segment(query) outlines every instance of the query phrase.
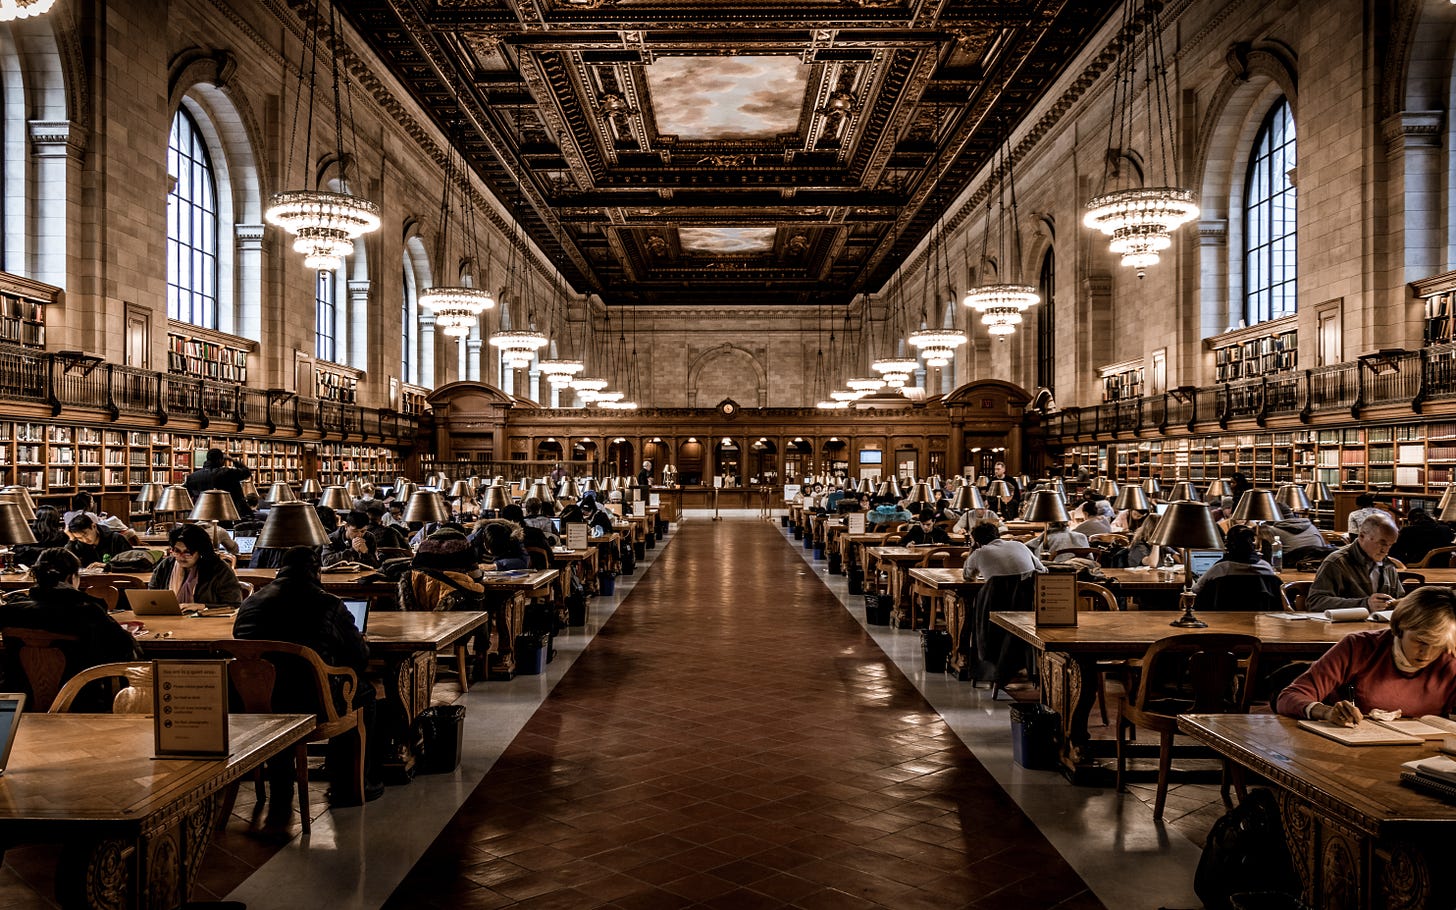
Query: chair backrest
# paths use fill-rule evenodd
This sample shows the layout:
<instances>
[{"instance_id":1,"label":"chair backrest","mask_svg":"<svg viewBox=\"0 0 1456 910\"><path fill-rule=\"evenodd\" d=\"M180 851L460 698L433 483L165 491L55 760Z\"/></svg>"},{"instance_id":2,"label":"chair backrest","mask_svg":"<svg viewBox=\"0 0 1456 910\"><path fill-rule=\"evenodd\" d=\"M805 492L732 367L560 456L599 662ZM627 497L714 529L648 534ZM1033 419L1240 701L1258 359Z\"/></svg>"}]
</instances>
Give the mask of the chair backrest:
<instances>
[{"instance_id":1,"label":"chair backrest","mask_svg":"<svg viewBox=\"0 0 1456 910\"><path fill-rule=\"evenodd\" d=\"M233 640L219 640L212 645L215 654L229 658L228 675L232 689L244 713L313 713L319 718L321 726L334 722L351 709L358 678L352 669L328 666L312 648L290 642L263 640ZM330 679L339 679L337 694L343 706L335 703L335 688Z\"/></svg>"},{"instance_id":2,"label":"chair backrest","mask_svg":"<svg viewBox=\"0 0 1456 910\"><path fill-rule=\"evenodd\" d=\"M1115 533L1102 533L1098 534L1089 535L1088 539L1090 544L1099 544L1108 546L1126 547L1131 539L1128 535Z\"/></svg>"},{"instance_id":3,"label":"chair backrest","mask_svg":"<svg viewBox=\"0 0 1456 910\"><path fill-rule=\"evenodd\" d=\"M1261 642L1256 636L1225 633L1185 633L1166 637L1153 643L1143 657L1143 667L1135 701L1136 708L1147 713L1170 715L1186 713L1243 713L1247 711L1252 692L1251 681L1257 678Z\"/></svg>"},{"instance_id":4,"label":"chair backrest","mask_svg":"<svg viewBox=\"0 0 1456 910\"><path fill-rule=\"evenodd\" d=\"M1294 581L1283 585L1282 592L1290 609L1296 612L1308 612L1307 597L1312 585L1313 581Z\"/></svg>"},{"instance_id":5,"label":"chair backrest","mask_svg":"<svg viewBox=\"0 0 1456 910\"><path fill-rule=\"evenodd\" d=\"M1078 610L1083 612L1096 611L1110 611L1115 612L1120 610L1116 597L1110 589L1102 585L1090 582L1078 582L1077 588Z\"/></svg>"},{"instance_id":6,"label":"chair backrest","mask_svg":"<svg viewBox=\"0 0 1456 910\"><path fill-rule=\"evenodd\" d=\"M922 567L956 568L961 566L966 559L967 547L942 547L931 548L922 558L918 565Z\"/></svg>"},{"instance_id":7,"label":"chair backrest","mask_svg":"<svg viewBox=\"0 0 1456 910\"><path fill-rule=\"evenodd\" d=\"M238 581L243 601L252 596L255 590L255 586L253 583L246 581L240 580Z\"/></svg>"},{"instance_id":8,"label":"chair backrest","mask_svg":"<svg viewBox=\"0 0 1456 910\"><path fill-rule=\"evenodd\" d=\"M382 562L389 559L402 558L412 558L413 554L412 551L406 548L388 547L378 547L376 551L378 559Z\"/></svg>"},{"instance_id":9,"label":"chair backrest","mask_svg":"<svg viewBox=\"0 0 1456 910\"><path fill-rule=\"evenodd\" d=\"M537 570L550 569L550 554L548 550L538 547L528 547L524 547L529 560L530 568Z\"/></svg>"},{"instance_id":10,"label":"chair backrest","mask_svg":"<svg viewBox=\"0 0 1456 910\"><path fill-rule=\"evenodd\" d=\"M130 575L112 574L104 574L82 576L82 582L90 581L107 584L119 591L131 589L145 589L147 585L142 579Z\"/></svg>"},{"instance_id":11,"label":"chair backrest","mask_svg":"<svg viewBox=\"0 0 1456 910\"><path fill-rule=\"evenodd\" d=\"M121 594L118 589L108 583L88 578L83 578L80 584L80 591L105 602L108 610L115 610Z\"/></svg>"},{"instance_id":12,"label":"chair backrest","mask_svg":"<svg viewBox=\"0 0 1456 910\"><path fill-rule=\"evenodd\" d=\"M100 680L112 681L114 688L113 697L118 690L136 686L138 679L150 679L151 663L139 663L119 662L103 664L85 669L68 680L56 696L49 709L49 713L70 713L77 698L86 687ZM124 705L113 698L113 713L150 713L152 706L151 698L128 699Z\"/></svg>"},{"instance_id":13,"label":"chair backrest","mask_svg":"<svg viewBox=\"0 0 1456 910\"><path fill-rule=\"evenodd\" d=\"M1064 556L1069 558L1078 557L1088 559L1096 562L1103 551L1097 547L1066 547L1055 551L1050 554L1050 559L1057 560Z\"/></svg>"},{"instance_id":14,"label":"chair backrest","mask_svg":"<svg viewBox=\"0 0 1456 910\"><path fill-rule=\"evenodd\" d=\"M1241 612L1281 612L1286 610L1285 599L1281 592L1279 579L1274 576L1240 575L1225 575L1208 580L1198 593L1196 604L1198 610Z\"/></svg>"},{"instance_id":15,"label":"chair backrest","mask_svg":"<svg viewBox=\"0 0 1456 910\"><path fill-rule=\"evenodd\" d=\"M1456 553L1456 546L1433 547L1419 562L1413 564L1412 568L1450 568L1452 555Z\"/></svg>"},{"instance_id":16,"label":"chair backrest","mask_svg":"<svg viewBox=\"0 0 1456 910\"><path fill-rule=\"evenodd\" d=\"M48 711L64 683L68 652L79 644L78 636L17 627L0 629L6 651L12 653L24 676L25 688L30 697L30 706L37 711Z\"/></svg>"},{"instance_id":17,"label":"chair backrest","mask_svg":"<svg viewBox=\"0 0 1456 910\"><path fill-rule=\"evenodd\" d=\"M1417 572L1405 571L1399 571L1398 575L1402 585L1408 589L1412 587L1421 586L1426 584L1425 576Z\"/></svg>"}]
</instances>

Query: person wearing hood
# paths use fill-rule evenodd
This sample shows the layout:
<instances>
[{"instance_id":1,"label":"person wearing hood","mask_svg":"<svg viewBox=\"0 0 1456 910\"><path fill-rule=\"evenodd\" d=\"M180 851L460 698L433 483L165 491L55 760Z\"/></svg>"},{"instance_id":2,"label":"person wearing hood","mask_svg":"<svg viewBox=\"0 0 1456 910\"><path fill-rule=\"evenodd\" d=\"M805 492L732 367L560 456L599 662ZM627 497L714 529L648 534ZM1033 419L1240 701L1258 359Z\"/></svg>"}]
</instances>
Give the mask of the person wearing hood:
<instances>
[{"instance_id":1,"label":"person wearing hood","mask_svg":"<svg viewBox=\"0 0 1456 910\"><path fill-rule=\"evenodd\" d=\"M1422 561L1431 550L1441 547L1451 546L1456 539L1456 532L1448 524L1435 520L1425 509L1415 508L1409 511L1407 524L1399 532L1396 542L1391 549L1390 556L1408 565Z\"/></svg>"},{"instance_id":2,"label":"person wearing hood","mask_svg":"<svg viewBox=\"0 0 1456 910\"><path fill-rule=\"evenodd\" d=\"M613 516L608 510L600 506L594 493L589 491L581 497L580 506L584 520L592 527L592 537L608 536L614 532Z\"/></svg>"},{"instance_id":3,"label":"person wearing hood","mask_svg":"<svg viewBox=\"0 0 1456 910\"><path fill-rule=\"evenodd\" d=\"M1267 532L1278 537L1286 555L1295 550L1310 548L1323 549L1326 545L1323 535L1303 512L1293 512L1290 517L1274 522L1268 522L1263 525Z\"/></svg>"}]
</instances>

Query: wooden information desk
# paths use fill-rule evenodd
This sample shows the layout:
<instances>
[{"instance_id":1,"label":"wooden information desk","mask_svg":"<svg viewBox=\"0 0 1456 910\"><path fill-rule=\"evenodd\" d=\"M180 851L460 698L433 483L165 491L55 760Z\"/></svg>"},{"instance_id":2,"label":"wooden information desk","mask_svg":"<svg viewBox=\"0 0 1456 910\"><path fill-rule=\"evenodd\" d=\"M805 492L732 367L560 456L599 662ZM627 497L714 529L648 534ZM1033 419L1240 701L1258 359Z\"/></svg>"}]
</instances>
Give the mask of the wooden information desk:
<instances>
[{"instance_id":1,"label":"wooden information desk","mask_svg":"<svg viewBox=\"0 0 1456 910\"><path fill-rule=\"evenodd\" d=\"M26 714L21 718L10 762L0 780L0 841L11 844L60 842L63 846L57 874L57 894L63 907L116 909L131 906L166 910L184 905L198 879L204 853L212 837L223 789L310 734L316 719L306 715L231 715L227 759L154 759L153 717L144 715Z\"/></svg>"},{"instance_id":2,"label":"wooden information desk","mask_svg":"<svg viewBox=\"0 0 1456 910\"><path fill-rule=\"evenodd\" d=\"M1202 612L1197 615L1209 625L1206 629L1180 629L1169 625L1180 613L1156 611L1080 612L1076 627L1037 627L1032 612L992 612L989 620L1035 649L1041 678L1041 701L1059 713L1063 726L1062 760L1064 772L1076 783L1103 786L1112 782L1112 770L1097 759L1114 755L1114 742L1091 740L1087 721L1098 691L1098 661L1141 657L1155 640L1181 633L1236 633L1260 637L1264 654L1307 659L1317 658L1348 633L1383 628L1372 623L1332 623L1310 620L1286 621L1267 614L1242 612Z\"/></svg>"},{"instance_id":3,"label":"wooden information desk","mask_svg":"<svg viewBox=\"0 0 1456 910\"><path fill-rule=\"evenodd\" d=\"M1456 899L1456 806L1399 784L1401 763L1435 755L1435 740L1423 745L1348 747L1298 728L1293 720L1271 715L1186 715L1179 718L1179 730L1274 783L1286 840L1303 884L1303 903L1310 908L1387 908L1408 910L1454 906Z\"/></svg>"}]
</instances>

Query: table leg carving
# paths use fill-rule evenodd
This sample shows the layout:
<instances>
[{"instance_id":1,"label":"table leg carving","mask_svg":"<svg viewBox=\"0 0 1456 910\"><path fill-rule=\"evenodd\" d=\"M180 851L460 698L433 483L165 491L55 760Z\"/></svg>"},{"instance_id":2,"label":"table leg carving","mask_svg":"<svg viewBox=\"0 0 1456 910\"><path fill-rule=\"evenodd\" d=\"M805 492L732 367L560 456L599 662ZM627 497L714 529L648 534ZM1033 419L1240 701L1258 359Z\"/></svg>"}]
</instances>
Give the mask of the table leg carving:
<instances>
[{"instance_id":1,"label":"table leg carving","mask_svg":"<svg viewBox=\"0 0 1456 910\"><path fill-rule=\"evenodd\" d=\"M68 842L62 850L56 876L58 901L64 908L93 908L97 910L123 910L130 905L129 897L135 873L136 845L133 841L121 838L107 838L85 843Z\"/></svg>"},{"instance_id":2,"label":"table leg carving","mask_svg":"<svg viewBox=\"0 0 1456 910\"><path fill-rule=\"evenodd\" d=\"M527 601L526 595L522 592L510 592L502 599L491 598L489 608L492 615L490 638L491 644L488 654L488 678L494 680L509 680L514 677L516 669L513 647L515 637L523 627Z\"/></svg>"},{"instance_id":3,"label":"table leg carving","mask_svg":"<svg viewBox=\"0 0 1456 910\"><path fill-rule=\"evenodd\" d=\"M1316 825L1313 816L1304 805L1287 791L1278 788L1277 794L1281 820L1286 842L1295 870L1304 886L1303 901L1310 906L1315 898L1314 860L1316 849Z\"/></svg>"},{"instance_id":4,"label":"table leg carving","mask_svg":"<svg viewBox=\"0 0 1456 910\"><path fill-rule=\"evenodd\" d=\"M1318 888L1322 899L1319 905L1334 910L1345 908L1356 910L1365 906L1360 899L1363 868L1360 845L1349 833L1323 822L1321 826L1320 877Z\"/></svg>"},{"instance_id":5,"label":"table leg carving","mask_svg":"<svg viewBox=\"0 0 1456 910\"><path fill-rule=\"evenodd\" d=\"M959 680L964 681L970 678L971 655L969 639L965 600L953 591L944 593L947 627L952 639L952 651L948 658L949 666Z\"/></svg>"},{"instance_id":6,"label":"table leg carving","mask_svg":"<svg viewBox=\"0 0 1456 910\"><path fill-rule=\"evenodd\" d=\"M1071 775L1074 781L1087 781L1087 774L1098 767L1088 748L1091 738L1087 722L1098 691L1096 660L1080 661L1061 653L1040 651L1037 656L1042 688L1042 703L1056 711L1061 719L1062 731L1061 757L1064 773Z\"/></svg>"},{"instance_id":7,"label":"table leg carving","mask_svg":"<svg viewBox=\"0 0 1456 910\"><path fill-rule=\"evenodd\" d=\"M1425 851L1408 844L1395 844L1389 850L1376 849L1376 862L1378 866L1378 903L1389 910L1416 910L1437 905L1435 898L1431 871Z\"/></svg>"}]
</instances>

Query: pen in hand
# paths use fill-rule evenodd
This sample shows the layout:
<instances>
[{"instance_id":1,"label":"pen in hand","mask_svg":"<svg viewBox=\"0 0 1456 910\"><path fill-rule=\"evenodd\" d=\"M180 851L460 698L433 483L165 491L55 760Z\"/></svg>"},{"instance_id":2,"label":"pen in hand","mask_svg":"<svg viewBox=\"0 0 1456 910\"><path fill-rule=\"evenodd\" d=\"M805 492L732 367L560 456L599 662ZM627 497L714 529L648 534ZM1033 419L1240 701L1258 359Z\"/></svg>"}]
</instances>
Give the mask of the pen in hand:
<instances>
[{"instance_id":1,"label":"pen in hand","mask_svg":"<svg viewBox=\"0 0 1456 910\"><path fill-rule=\"evenodd\" d=\"M1332 723L1348 727L1358 726L1363 719L1362 713L1354 703L1349 701L1341 701L1332 706L1325 719Z\"/></svg>"}]
</instances>

